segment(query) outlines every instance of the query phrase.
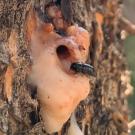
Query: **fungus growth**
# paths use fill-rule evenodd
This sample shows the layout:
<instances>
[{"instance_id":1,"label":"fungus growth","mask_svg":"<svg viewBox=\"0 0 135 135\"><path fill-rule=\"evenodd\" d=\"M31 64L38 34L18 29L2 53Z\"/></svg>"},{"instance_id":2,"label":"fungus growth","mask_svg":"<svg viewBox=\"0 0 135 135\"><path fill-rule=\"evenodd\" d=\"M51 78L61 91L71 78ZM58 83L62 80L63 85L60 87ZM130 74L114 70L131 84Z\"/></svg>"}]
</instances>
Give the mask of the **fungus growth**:
<instances>
[{"instance_id":1,"label":"fungus growth","mask_svg":"<svg viewBox=\"0 0 135 135\"><path fill-rule=\"evenodd\" d=\"M27 26L28 39L29 39L31 47L31 54L33 62L31 73L30 77L33 83L33 84L37 86L37 92L41 107L40 110L42 118L44 122L45 130L49 133L57 132L61 129L63 125L69 118L71 114L75 109L81 100L86 98L90 90L89 79L87 76L73 73L70 69L71 64L75 62L85 62L88 55L88 51L90 43L90 36L88 32L83 28L76 25L68 26L65 31L66 36L62 36L56 33L52 23L47 23L40 21L36 14L34 15L34 11L28 15L27 20L32 20L32 15L34 18L35 24L32 24L33 28Z\"/></svg>"}]
</instances>

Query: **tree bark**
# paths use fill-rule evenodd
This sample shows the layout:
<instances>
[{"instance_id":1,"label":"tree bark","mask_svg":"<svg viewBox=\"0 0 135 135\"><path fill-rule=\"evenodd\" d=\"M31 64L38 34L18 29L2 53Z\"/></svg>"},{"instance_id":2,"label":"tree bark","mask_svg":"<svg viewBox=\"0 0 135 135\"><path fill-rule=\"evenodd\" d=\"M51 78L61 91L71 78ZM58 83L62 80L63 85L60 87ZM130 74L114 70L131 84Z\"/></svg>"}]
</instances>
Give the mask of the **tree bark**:
<instances>
[{"instance_id":1,"label":"tree bark","mask_svg":"<svg viewBox=\"0 0 135 135\"><path fill-rule=\"evenodd\" d=\"M89 55L87 62L93 65L96 71L96 77L91 77L90 82L92 89L87 98L79 104L76 110L76 117L78 123L85 135L128 135L128 111L126 93L130 84L130 74L127 68L127 63L126 63L123 49L121 35L122 28L120 27L119 17L121 14L121 7L122 1L118 0L86 0L58 0L54 2L50 0L31 1L27 0L22 1L14 0L0 0L0 135L42 135L47 134L44 129L42 118L39 115L40 106L36 94L36 88L29 83L28 79L30 68L32 61L30 55L29 48L25 38L26 28L26 17L30 10L31 6L35 8L39 17L42 21L46 21L45 8L51 2L59 6L66 21L72 24L77 24L89 31L92 36L92 38ZM68 121L59 133L59 135L66 134L70 123Z\"/></svg>"}]
</instances>

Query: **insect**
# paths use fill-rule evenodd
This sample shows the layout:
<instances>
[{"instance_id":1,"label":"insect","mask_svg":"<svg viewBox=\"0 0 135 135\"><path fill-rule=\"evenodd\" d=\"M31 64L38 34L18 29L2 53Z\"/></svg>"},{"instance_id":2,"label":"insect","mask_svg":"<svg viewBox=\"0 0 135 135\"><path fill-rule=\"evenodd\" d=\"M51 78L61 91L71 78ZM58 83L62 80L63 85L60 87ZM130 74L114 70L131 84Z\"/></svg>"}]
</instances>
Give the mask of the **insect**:
<instances>
[{"instance_id":1,"label":"insect","mask_svg":"<svg viewBox=\"0 0 135 135\"><path fill-rule=\"evenodd\" d=\"M94 67L92 65L79 62L74 62L76 63L72 63L70 69L76 72L77 73L81 73L85 75L91 76L95 76L95 74Z\"/></svg>"}]
</instances>

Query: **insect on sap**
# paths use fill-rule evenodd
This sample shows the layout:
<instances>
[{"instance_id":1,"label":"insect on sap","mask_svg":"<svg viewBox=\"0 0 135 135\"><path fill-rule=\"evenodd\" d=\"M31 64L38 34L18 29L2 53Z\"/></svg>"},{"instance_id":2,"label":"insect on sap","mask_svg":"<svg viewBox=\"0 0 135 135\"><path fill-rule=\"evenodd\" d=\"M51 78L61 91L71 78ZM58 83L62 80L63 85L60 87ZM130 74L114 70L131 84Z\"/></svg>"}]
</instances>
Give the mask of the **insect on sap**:
<instances>
[{"instance_id":1,"label":"insect on sap","mask_svg":"<svg viewBox=\"0 0 135 135\"><path fill-rule=\"evenodd\" d=\"M81 73L85 75L91 76L95 76L95 74L94 67L92 65L78 62L74 62L76 63L72 63L70 69L76 72L77 73Z\"/></svg>"}]
</instances>

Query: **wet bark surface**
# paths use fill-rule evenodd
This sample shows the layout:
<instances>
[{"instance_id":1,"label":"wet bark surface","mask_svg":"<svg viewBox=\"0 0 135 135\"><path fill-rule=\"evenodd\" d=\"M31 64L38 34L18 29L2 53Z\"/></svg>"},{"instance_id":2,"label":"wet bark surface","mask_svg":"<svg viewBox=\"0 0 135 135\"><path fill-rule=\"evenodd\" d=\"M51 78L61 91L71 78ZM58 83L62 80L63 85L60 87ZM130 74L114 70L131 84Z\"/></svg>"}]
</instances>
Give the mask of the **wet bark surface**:
<instances>
[{"instance_id":1,"label":"wet bark surface","mask_svg":"<svg viewBox=\"0 0 135 135\"><path fill-rule=\"evenodd\" d=\"M84 0L63 0L61 1L56 1L55 4L61 7L62 13L66 21L72 24L76 24L88 30L92 34L92 38L88 62L93 65L96 71L96 77L91 77L90 82L92 86L92 90L86 100L82 101L76 110L76 116L78 123L85 135L128 135L127 131L128 117L128 113L127 102L125 92L130 82L128 78L125 82L121 77L130 78L130 76L125 59L123 47L123 42L121 38L121 29L118 27L119 23L118 19L122 2L118 0L104 0L106 1ZM40 108L38 100L36 96L36 88L30 84L28 79L30 68L32 61L30 57L29 48L25 39L25 25L26 17L30 9L31 5L36 8L39 16L42 20L46 20L44 9L52 1L50 0L32 2L28 0L21 1L15 0L12 1L8 0L1 0L0 3L0 134L13 135L43 135L47 133L44 130L42 119L39 114L39 110ZM58 134L66 134L70 123L68 121Z\"/></svg>"}]
</instances>

